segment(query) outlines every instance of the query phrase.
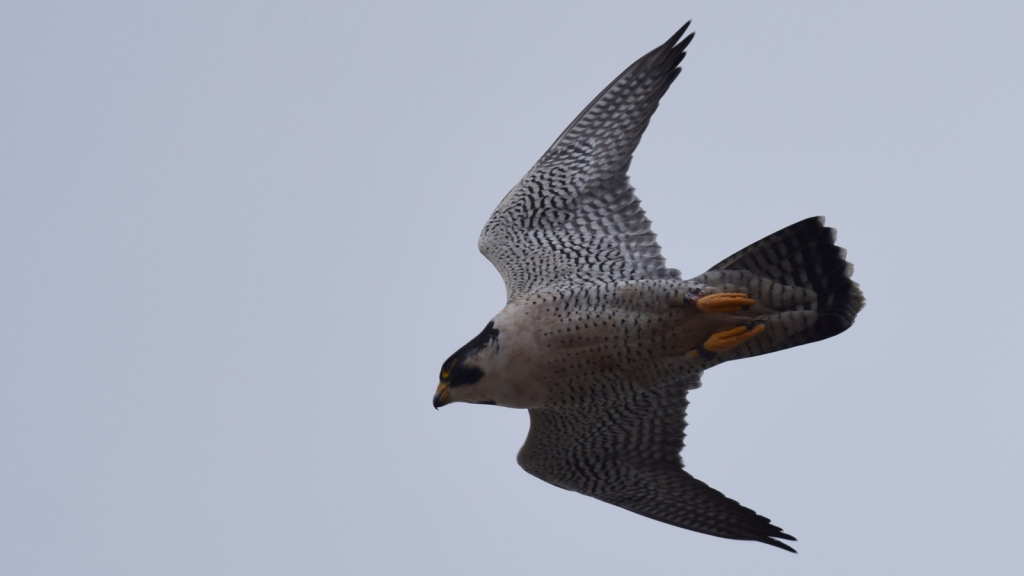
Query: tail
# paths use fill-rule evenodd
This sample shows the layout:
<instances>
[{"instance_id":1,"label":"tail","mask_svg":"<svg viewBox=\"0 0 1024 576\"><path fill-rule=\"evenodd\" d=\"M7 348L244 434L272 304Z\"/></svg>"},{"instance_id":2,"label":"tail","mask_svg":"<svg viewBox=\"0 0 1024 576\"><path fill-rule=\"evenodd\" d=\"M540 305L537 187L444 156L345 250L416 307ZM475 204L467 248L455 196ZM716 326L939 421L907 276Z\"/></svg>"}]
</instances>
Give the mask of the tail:
<instances>
[{"instance_id":1,"label":"tail","mask_svg":"<svg viewBox=\"0 0 1024 576\"><path fill-rule=\"evenodd\" d=\"M845 249L835 245L836 231L824 225L825 217L813 217L793 224L739 251L713 267L703 276L710 284L725 283L739 285L756 300L760 294L777 313L765 319L769 334L753 339L722 360L752 356L826 339L841 333L851 327L858 313L865 306L865 299L857 283L852 280L853 265L847 262Z\"/></svg>"}]
</instances>

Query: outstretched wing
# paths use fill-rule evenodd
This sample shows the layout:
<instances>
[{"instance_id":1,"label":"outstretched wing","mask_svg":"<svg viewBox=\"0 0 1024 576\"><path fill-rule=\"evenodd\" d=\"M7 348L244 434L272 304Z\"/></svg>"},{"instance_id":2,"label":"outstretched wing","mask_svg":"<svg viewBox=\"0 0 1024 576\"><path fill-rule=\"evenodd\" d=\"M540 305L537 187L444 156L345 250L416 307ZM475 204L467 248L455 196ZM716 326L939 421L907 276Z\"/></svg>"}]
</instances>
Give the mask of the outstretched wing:
<instances>
[{"instance_id":1,"label":"outstretched wing","mask_svg":"<svg viewBox=\"0 0 1024 576\"><path fill-rule=\"evenodd\" d=\"M699 374L688 380L641 391L607 404L560 410L550 409L530 409L531 425L528 437L518 456L518 462L527 472L557 486L593 497L667 524L723 538L758 541L791 551L795 550L778 540L795 540L764 517L743 506L685 472L680 454L683 444L687 390L699 386Z\"/></svg>"},{"instance_id":2,"label":"outstretched wing","mask_svg":"<svg viewBox=\"0 0 1024 576\"><path fill-rule=\"evenodd\" d=\"M667 268L654 235L626 174L634 151L658 103L680 71L679 65L694 34L683 37L689 22L661 46L636 61L597 96L564 131L546 153L500 203L481 232L479 250L495 265L505 281L509 300L548 287L630 279L679 277L679 271Z\"/></svg>"}]
</instances>

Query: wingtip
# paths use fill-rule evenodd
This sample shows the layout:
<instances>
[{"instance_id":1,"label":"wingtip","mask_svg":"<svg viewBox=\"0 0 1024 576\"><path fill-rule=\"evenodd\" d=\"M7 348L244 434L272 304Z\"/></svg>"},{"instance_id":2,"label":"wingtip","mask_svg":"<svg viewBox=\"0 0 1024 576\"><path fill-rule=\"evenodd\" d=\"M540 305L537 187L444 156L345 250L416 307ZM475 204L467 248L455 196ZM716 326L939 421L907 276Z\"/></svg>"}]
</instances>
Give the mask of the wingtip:
<instances>
[{"instance_id":1,"label":"wingtip","mask_svg":"<svg viewBox=\"0 0 1024 576\"><path fill-rule=\"evenodd\" d=\"M793 541L797 540L791 536L783 533L758 540L760 542L765 543L789 552L796 554L798 553L794 548L776 539L777 538Z\"/></svg>"},{"instance_id":2,"label":"wingtip","mask_svg":"<svg viewBox=\"0 0 1024 576\"><path fill-rule=\"evenodd\" d=\"M670 47L674 47L678 44L681 44L681 48L685 48L692 40L694 34L690 33L685 39L683 37L691 24L692 20L685 23L678 31L674 33L666 43ZM684 39L680 43L681 38Z\"/></svg>"}]
</instances>

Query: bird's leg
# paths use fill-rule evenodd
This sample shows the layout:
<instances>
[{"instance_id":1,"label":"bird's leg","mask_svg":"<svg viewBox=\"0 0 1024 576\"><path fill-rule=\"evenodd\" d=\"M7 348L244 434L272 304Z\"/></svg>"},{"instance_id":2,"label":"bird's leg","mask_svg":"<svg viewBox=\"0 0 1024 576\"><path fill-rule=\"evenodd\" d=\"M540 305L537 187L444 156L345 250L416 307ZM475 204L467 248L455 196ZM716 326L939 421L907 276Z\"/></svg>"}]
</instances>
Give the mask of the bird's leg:
<instances>
[{"instance_id":1,"label":"bird's leg","mask_svg":"<svg viewBox=\"0 0 1024 576\"><path fill-rule=\"evenodd\" d=\"M689 354L708 360L715 359L717 353L731 349L764 332L766 328L764 324L757 323L738 326L731 329L712 334L707 340Z\"/></svg>"},{"instance_id":2,"label":"bird's leg","mask_svg":"<svg viewBox=\"0 0 1024 576\"><path fill-rule=\"evenodd\" d=\"M703 296L696 301L695 306L700 310L707 313L732 313L749 309L756 302L745 294L739 293L722 293Z\"/></svg>"},{"instance_id":3,"label":"bird's leg","mask_svg":"<svg viewBox=\"0 0 1024 576\"><path fill-rule=\"evenodd\" d=\"M740 293L722 293L706 295L700 288L691 288L681 299L681 304L691 306L707 313L732 313L749 310L756 302L746 294Z\"/></svg>"},{"instance_id":4,"label":"bird's leg","mask_svg":"<svg viewBox=\"0 0 1024 576\"><path fill-rule=\"evenodd\" d=\"M719 352L724 351L739 345L765 331L765 324L755 324L749 327L747 326L740 326L713 334L707 339L703 345L708 351L715 352Z\"/></svg>"}]
</instances>

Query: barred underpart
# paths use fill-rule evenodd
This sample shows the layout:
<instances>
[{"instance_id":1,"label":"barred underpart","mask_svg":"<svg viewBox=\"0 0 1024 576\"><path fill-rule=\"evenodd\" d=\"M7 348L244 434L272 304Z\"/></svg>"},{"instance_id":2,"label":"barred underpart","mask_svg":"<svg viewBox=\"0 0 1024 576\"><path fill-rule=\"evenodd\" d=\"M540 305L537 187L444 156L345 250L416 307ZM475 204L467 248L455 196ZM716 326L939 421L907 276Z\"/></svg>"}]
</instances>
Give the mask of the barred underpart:
<instances>
[{"instance_id":1,"label":"barred underpart","mask_svg":"<svg viewBox=\"0 0 1024 576\"><path fill-rule=\"evenodd\" d=\"M654 233L626 175L633 153L659 101L680 72L679 66L693 35L682 38L688 23L661 46L630 66L586 107L534 166L500 203L483 229L479 241L480 251L495 265L505 281L509 301L538 290L566 284L597 283L626 279L679 278L679 270L667 269Z\"/></svg>"},{"instance_id":2,"label":"barred underpart","mask_svg":"<svg viewBox=\"0 0 1024 576\"><path fill-rule=\"evenodd\" d=\"M517 460L526 471L546 481L672 525L720 537L756 541L793 551L784 541L795 539L764 518L685 472L682 457L688 391L700 387L702 372L722 362L768 353L828 338L849 329L865 302L834 231L819 217L798 222L741 250L694 279L683 280L678 270L667 267L654 233L626 174L633 154L662 96L680 73L680 64L693 37L686 24L665 43L630 65L587 106L497 207L480 234L479 249L501 273L507 289L507 305L484 330L489 338L469 343L447 362L434 407L454 400L530 409L531 427ZM699 299L717 293L719 303L734 298L754 303L715 313L698 309ZM713 337L746 331L748 336L711 351L703 344Z\"/></svg>"},{"instance_id":3,"label":"barred underpart","mask_svg":"<svg viewBox=\"0 0 1024 576\"><path fill-rule=\"evenodd\" d=\"M778 540L796 540L764 517L730 499L684 471L680 454L683 444L687 391L698 386L700 374L683 380L635 392L614 402L571 410L530 409L531 425L527 440L519 454L518 462L528 472L558 486L585 494L667 524L723 538L758 541L793 552L793 548ZM589 435L581 435L579 430L590 430Z\"/></svg>"}]
</instances>

